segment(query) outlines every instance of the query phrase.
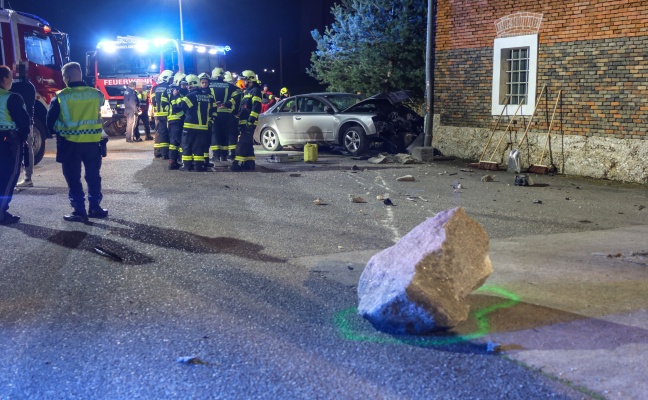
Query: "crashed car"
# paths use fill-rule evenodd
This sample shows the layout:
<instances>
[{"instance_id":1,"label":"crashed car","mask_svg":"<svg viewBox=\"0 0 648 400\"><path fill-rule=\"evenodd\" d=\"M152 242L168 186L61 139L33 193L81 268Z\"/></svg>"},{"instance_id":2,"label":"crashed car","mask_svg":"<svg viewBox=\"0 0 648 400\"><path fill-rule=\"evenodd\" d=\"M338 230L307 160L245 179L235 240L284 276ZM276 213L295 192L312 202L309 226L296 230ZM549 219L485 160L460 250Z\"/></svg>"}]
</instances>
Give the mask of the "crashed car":
<instances>
[{"instance_id":1,"label":"crashed car","mask_svg":"<svg viewBox=\"0 0 648 400\"><path fill-rule=\"evenodd\" d=\"M351 155L361 155L373 147L384 146L386 151L395 152L403 151L423 130L423 118L402 103L410 97L406 92L390 92L373 96L363 100L361 96L349 93L316 93L293 96L281 101L259 116L259 121L254 133L254 138L266 151L279 151L284 146L302 146L308 143L313 143L342 146Z\"/></svg>"}]
</instances>

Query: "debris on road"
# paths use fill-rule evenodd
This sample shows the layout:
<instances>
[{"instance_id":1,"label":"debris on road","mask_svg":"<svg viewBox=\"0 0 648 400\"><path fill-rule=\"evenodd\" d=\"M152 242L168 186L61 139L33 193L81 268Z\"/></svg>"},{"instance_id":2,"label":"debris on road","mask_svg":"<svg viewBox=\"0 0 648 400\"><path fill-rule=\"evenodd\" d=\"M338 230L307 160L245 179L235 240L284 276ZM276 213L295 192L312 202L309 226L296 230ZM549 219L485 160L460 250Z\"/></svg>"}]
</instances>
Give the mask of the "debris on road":
<instances>
[{"instance_id":1,"label":"debris on road","mask_svg":"<svg viewBox=\"0 0 648 400\"><path fill-rule=\"evenodd\" d=\"M118 255L103 248L97 246L92 249L98 254L115 261L119 262L123 262L123 259Z\"/></svg>"},{"instance_id":2,"label":"debris on road","mask_svg":"<svg viewBox=\"0 0 648 400\"><path fill-rule=\"evenodd\" d=\"M377 194L376 199L380 201L386 200L384 199L388 197L387 196L380 194L382 195L378 195Z\"/></svg>"},{"instance_id":3,"label":"debris on road","mask_svg":"<svg viewBox=\"0 0 648 400\"><path fill-rule=\"evenodd\" d=\"M178 358L177 361L179 363L194 365L208 365L208 363L194 356L184 356Z\"/></svg>"},{"instance_id":4,"label":"debris on road","mask_svg":"<svg viewBox=\"0 0 648 400\"><path fill-rule=\"evenodd\" d=\"M393 202L388 198L387 198L383 200L383 204L387 206L394 206Z\"/></svg>"},{"instance_id":5,"label":"debris on road","mask_svg":"<svg viewBox=\"0 0 648 400\"><path fill-rule=\"evenodd\" d=\"M358 166L354 164L351 168L351 170L356 171L360 170L359 169L359 168Z\"/></svg>"},{"instance_id":6,"label":"debris on road","mask_svg":"<svg viewBox=\"0 0 648 400\"><path fill-rule=\"evenodd\" d=\"M326 203L320 198L316 198L313 202L313 204L320 206L322 205L326 205L328 203Z\"/></svg>"},{"instance_id":7,"label":"debris on road","mask_svg":"<svg viewBox=\"0 0 648 400\"><path fill-rule=\"evenodd\" d=\"M486 174L488 175L484 175L481 179L482 182L493 182L494 180L494 178L490 175Z\"/></svg>"},{"instance_id":8,"label":"debris on road","mask_svg":"<svg viewBox=\"0 0 648 400\"><path fill-rule=\"evenodd\" d=\"M379 155L368 159L369 162L375 164L382 164L387 162L387 156L381 154Z\"/></svg>"},{"instance_id":9,"label":"debris on road","mask_svg":"<svg viewBox=\"0 0 648 400\"><path fill-rule=\"evenodd\" d=\"M349 195L351 202L356 203L366 203L366 200L359 196L353 195Z\"/></svg>"},{"instance_id":10,"label":"debris on road","mask_svg":"<svg viewBox=\"0 0 648 400\"><path fill-rule=\"evenodd\" d=\"M454 208L440 213L424 222L405 235L399 242L372 257L361 275L358 286L358 312L378 330L393 333L424 334L456 326L468 318L470 306L466 300L467 296L482 285L493 271L489 256L489 238L484 228L461 208Z\"/></svg>"},{"instance_id":11,"label":"debris on road","mask_svg":"<svg viewBox=\"0 0 648 400\"><path fill-rule=\"evenodd\" d=\"M542 204L542 201L540 200L534 199L533 202L535 204Z\"/></svg>"},{"instance_id":12,"label":"debris on road","mask_svg":"<svg viewBox=\"0 0 648 400\"><path fill-rule=\"evenodd\" d=\"M415 178L411 175L406 175L404 176L402 176L395 179L398 181L415 181Z\"/></svg>"},{"instance_id":13,"label":"debris on road","mask_svg":"<svg viewBox=\"0 0 648 400\"><path fill-rule=\"evenodd\" d=\"M292 173L288 176L293 177L299 177L302 175L298 173Z\"/></svg>"},{"instance_id":14,"label":"debris on road","mask_svg":"<svg viewBox=\"0 0 648 400\"><path fill-rule=\"evenodd\" d=\"M417 160L412 157L408 154L403 153L399 153L394 156L397 161L401 164L412 164L417 163Z\"/></svg>"}]
</instances>

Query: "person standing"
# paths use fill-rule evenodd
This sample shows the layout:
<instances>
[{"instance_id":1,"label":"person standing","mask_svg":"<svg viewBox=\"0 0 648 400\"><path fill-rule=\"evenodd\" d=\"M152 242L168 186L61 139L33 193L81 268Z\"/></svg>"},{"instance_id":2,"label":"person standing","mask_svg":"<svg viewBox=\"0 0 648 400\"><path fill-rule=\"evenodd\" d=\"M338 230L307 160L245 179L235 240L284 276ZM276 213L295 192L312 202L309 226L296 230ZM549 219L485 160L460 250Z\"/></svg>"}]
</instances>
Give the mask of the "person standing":
<instances>
[{"instance_id":1,"label":"person standing","mask_svg":"<svg viewBox=\"0 0 648 400\"><path fill-rule=\"evenodd\" d=\"M239 114L239 126L240 134L236 150L236 155L230 170L235 172L244 171L251 171L255 169L255 157L253 145L253 134L258 122L259 113L261 109L262 95L256 74L250 70L244 70L240 77L244 81L246 88L241 103Z\"/></svg>"},{"instance_id":2,"label":"person standing","mask_svg":"<svg viewBox=\"0 0 648 400\"><path fill-rule=\"evenodd\" d=\"M264 84L263 87L262 94L262 98L261 113L263 113L267 111L270 107L275 104L277 98L273 94L269 89L269 88L268 84Z\"/></svg>"},{"instance_id":3,"label":"person standing","mask_svg":"<svg viewBox=\"0 0 648 400\"><path fill-rule=\"evenodd\" d=\"M27 62L18 62L16 69L17 75L11 86L10 91L18 94L22 97L25 104L26 110L29 115L31 127L27 141L27 145L24 150L28 153L23 155L24 167L25 172L24 179L15 184L17 188L33 187L32 179L34 164L34 136L33 127L34 105L36 97L36 91L34 86L29 80L27 76Z\"/></svg>"},{"instance_id":4,"label":"person standing","mask_svg":"<svg viewBox=\"0 0 648 400\"><path fill-rule=\"evenodd\" d=\"M170 106L169 98L171 93L170 84L172 81L173 71L169 70L164 70L159 76L157 80L157 85L154 89L153 96L154 115L157 121L157 133L154 146L154 155L156 158L169 159L169 144L168 117Z\"/></svg>"},{"instance_id":5,"label":"person standing","mask_svg":"<svg viewBox=\"0 0 648 400\"><path fill-rule=\"evenodd\" d=\"M19 176L24 144L28 137L31 129L31 119L25 108L24 101L19 94L9 92L13 81L12 72L9 67L2 65L0 69L0 225L7 225L17 223L21 218L8 212L14 189Z\"/></svg>"},{"instance_id":6,"label":"person standing","mask_svg":"<svg viewBox=\"0 0 648 400\"><path fill-rule=\"evenodd\" d=\"M145 141L153 140L150 131L149 111L149 107L150 95L149 97L150 90L150 86L147 85L141 92L138 92L138 96L140 112L136 126L138 126L140 120L144 126L145 132ZM139 130L137 136L139 138Z\"/></svg>"},{"instance_id":7,"label":"person standing","mask_svg":"<svg viewBox=\"0 0 648 400\"><path fill-rule=\"evenodd\" d=\"M124 94L124 111L127 123L126 132L126 142L141 142L142 140L139 134L138 123L139 101L136 89L136 82L131 80Z\"/></svg>"},{"instance_id":8,"label":"person standing","mask_svg":"<svg viewBox=\"0 0 648 400\"><path fill-rule=\"evenodd\" d=\"M102 133L102 120L100 116L100 108L104 101L104 95L99 91L86 85L82 78L82 71L79 63L69 62L62 67L63 80L67 87L58 92L51 102L47 113L46 122L49 132L56 135L57 141L56 161L62 163L62 171L68 185L69 193L68 197L73 210L70 214L63 217L65 221L78 222L88 222L88 218L104 218L108 216L108 210L101 208L100 203L102 199L100 170L102 162L102 151L101 147ZM85 179L87 183L89 208L87 213L85 209L85 196L81 180L81 169L83 165L85 172Z\"/></svg>"},{"instance_id":9,"label":"person standing","mask_svg":"<svg viewBox=\"0 0 648 400\"><path fill-rule=\"evenodd\" d=\"M214 110L212 129L212 137L210 150L213 152L213 157L214 161L227 161L229 151L235 149L235 145L230 148L229 137L229 131L234 110L236 109L240 93L235 85L224 81L223 76L224 70L218 67L213 69L209 86L211 93L214 97L216 102L216 107Z\"/></svg>"},{"instance_id":10,"label":"person standing","mask_svg":"<svg viewBox=\"0 0 648 400\"><path fill-rule=\"evenodd\" d=\"M195 75L187 75L186 79L189 86L189 93L180 100L180 105L186 116L184 123L182 139L182 154L183 166L180 170L202 172L206 171L205 162L205 152L209 147L211 136L209 129L209 123L215 102L214 97L211 95L209 87L209 77L206 76L200 79Z\"/></svg>"},{"instance_id":11,"label":"person standing","mask_svg":"<svg viewBox=\"0 0 648 400\"><path fill-rule=\"evenodd\" d=\"M174 76L170 101L171 106L168 118L169 139L169 161L168 170L179 170L181 158L180 156L182 136L183 126L185 118L185 114L180 105L182 98L188 94L188 88L185 74L177 72Z\"/></svg>"}]
</instances>

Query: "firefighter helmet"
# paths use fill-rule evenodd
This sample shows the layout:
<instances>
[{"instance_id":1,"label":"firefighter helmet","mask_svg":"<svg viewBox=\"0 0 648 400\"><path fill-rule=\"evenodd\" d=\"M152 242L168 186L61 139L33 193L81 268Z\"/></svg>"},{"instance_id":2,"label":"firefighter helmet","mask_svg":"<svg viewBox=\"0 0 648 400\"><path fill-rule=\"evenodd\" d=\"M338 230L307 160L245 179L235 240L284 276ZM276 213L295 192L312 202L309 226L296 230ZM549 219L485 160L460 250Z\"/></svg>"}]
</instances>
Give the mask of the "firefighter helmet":
<instances>
[{"instance_id":1,"label":"firefighter helmet","mask_svg":"<svg viewBox=\"0 0 648 400\"><path fill-rule=\"evenodd\" d=\"M232 75L230 71L225 71L223 77L223 81L226 82L232 82L233 80Z\"/></svg>"},{"instance_id":2,"label":"firefighter helmet","mask_svg":"<svg viewBox=\"0 0 648 400\"><path fill-rule=\"evenodd\" d=\"M212 70L211 76L213 79L217 79L223 76L224 71L225 72L222 68L217 67Z\"/></svg>"},{"instance_id":3,"label":"firefighter helmet","mask_svg":"<svg viewBox=\"0 0 648 400\"><path fill-rule=\"evenodd\" d=\"M157 82L158 84L162 83L166 83L170 81L173 75L173 71L169 70L163 70L158 77Z\"/></svg>"},{"instance_id":4,"label":"firefighter helmet","mask_svg":"<svg viewBox=\"0 0 648 400\"><path fill-rule=\"evenodd\" d=\"M185 81L186 77L186 74L182 73L177 73L176 75L175 73L173 80L173 84L178 87L180 86L182 81Z\"/></svg>"},{"instance_id":5,"label":"firefighter helmet","mask_svg":"<svg viewBox=\"0 0 648 400\"><path fill-rule=\"evenodd\" d=\"M279 93L283 96L284 95L289 95L289 91L287 87L283 87L280 91Z\"/></svg>"},{"instance_id":6,"label":"firefighter helmet","mask_svg":"<svg viewBox=\"0 0 648 400\"><path fill-rule=\"evenodd\" d=\"M193 74L188 74L185 79L190 87L198 87L199 85L199 77Z\"/></svg>"},{"instance_id":7,"label":"firefighter helmet","mask_svg":"<svg viewBox=\"0 0 648 400\"><path fill-rule=\"evenodd\" d=\"M198 75L198 79L199 81L203 79L205 79L209 81L210 81L210 76L206 73L202 73Z\"/></svg>"},{"instance_id":8,"label":"firefighter helmet","mask_svg":"<svg viewBox=\"0 0 648 400\"><path fill-rule=\"evenodd\" d=\"M258 80L257 76L256 75L253 71L249 70L246 70L241 73L241 78L244 79L248 80L252 82L257 82Z\"/></svg>"}]
</instances>

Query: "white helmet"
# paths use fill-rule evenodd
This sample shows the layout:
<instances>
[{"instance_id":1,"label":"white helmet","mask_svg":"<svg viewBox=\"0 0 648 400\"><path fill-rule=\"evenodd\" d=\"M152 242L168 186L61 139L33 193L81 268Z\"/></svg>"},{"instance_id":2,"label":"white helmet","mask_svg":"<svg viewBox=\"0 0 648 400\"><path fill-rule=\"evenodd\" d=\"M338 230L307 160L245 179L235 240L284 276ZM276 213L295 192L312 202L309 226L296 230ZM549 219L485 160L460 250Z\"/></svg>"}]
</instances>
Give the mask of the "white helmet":
<instances>
[{"instance_id":1,"label":"white helmet","mask_svg":"<svg viewBox=\"0 0 648 400\"><path fill-rule=\"evenodd\" d=\"M233 79L232 75L230 71L225 71L223 77L223 81L226 82L232 82L233 80Z\"/></svg>"},{"instance_id":2,"label":"white helmet","mask_svg":"<svg viewBox=\"0 0 648 400\"><path fill-rule=\"evenodd\" d=\"M173 75L173 71L169 70L163 70L158 77L157 82L158 84L170 82Z\"/></svg>"},{"instance_id":3,"label":"white helmet","mask_svg":"<svg viewBox=\"0 0 648 400\"><path fill-rule=\"evenodd\" d=\"M217 67L212 70L211 78L212 77L213 79L217 79L223 76L224 71L222 68L218 67Z\"/></svg>"},{"instance_id":4,"label":"white helmet","mask_svg":"<svg viewBox=\"0 0 648 400\"><path fill-rule=\"evenodd\" d=\"M186 75L182 73L178 73L174 75L173 82L174 86L175 86L179 87L182 81L185 80L186 76Z\"/></svg>"},{"instance_id":5,"label":"white helmet","mask_svg":"<svg viewBox=\"0 0 648 400\"><path fill-rule=\"evenodd\" d=\"M190 87L196 87L200 86L199 77L194 74L188 74L185 79Z\"/></svg>"}]
</instances>

